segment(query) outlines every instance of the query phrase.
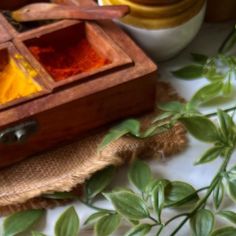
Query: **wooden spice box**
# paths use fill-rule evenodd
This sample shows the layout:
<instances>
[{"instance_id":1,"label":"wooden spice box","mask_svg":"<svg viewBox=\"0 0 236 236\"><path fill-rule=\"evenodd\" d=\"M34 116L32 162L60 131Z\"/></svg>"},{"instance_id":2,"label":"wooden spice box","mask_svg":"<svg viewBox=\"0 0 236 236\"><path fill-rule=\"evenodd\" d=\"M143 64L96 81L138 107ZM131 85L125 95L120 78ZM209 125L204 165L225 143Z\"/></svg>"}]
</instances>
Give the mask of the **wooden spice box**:
<instances>
[{"instance_id":1,"label":"wooden spice box","mask_svg":"<svg viewBox=\"0 0 236 236\"><path fill-rule=\"evenodd\" d=\"M99 127L122 118L133 116L153 109L155 104L155 90L157 71L157 67L142 51L120 28L110 21L84 22L63 20L22 33L15 33L11 35L13 44L9 43L6 49L10 44L37 72L37 81L43 89L43 93L39 96L22 98L6 104L0 111L0 167L6 166L43 151L68 143L93 131ZM54 77L38 58L31 51L32 46L48 48L48 43L60 44L66 47L72 39L80 43L81 37L86 39L95 52L108 61L100 67L71 76L61 81L56 81ZM89 0L80 1L81 6L95 4ZM8 24L7 29L13 27L3 19L3 15L0 19L0 25Z\"/></svg>"}]
</instances>

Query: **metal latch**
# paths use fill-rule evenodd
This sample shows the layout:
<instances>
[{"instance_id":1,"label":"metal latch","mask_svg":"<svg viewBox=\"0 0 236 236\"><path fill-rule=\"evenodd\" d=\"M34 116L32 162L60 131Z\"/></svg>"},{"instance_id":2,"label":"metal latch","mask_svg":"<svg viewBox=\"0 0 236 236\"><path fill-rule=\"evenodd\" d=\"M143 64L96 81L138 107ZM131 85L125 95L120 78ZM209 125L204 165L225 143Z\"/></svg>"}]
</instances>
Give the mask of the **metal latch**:
<instances>
[{"instance_id":1,"label":"metal latch","mask_svg":"<svg viewBox=\"0 0 236 236\"><path fill-rule=\"evenodd\" d=\"M31 120L9 128L7 128L4 130L0 131L0 142L6 144L13 144L23 142L27 140L30 136L36 132L38 128L38 124L37 121L33 120Z\"/></svg>"}]
</instances>

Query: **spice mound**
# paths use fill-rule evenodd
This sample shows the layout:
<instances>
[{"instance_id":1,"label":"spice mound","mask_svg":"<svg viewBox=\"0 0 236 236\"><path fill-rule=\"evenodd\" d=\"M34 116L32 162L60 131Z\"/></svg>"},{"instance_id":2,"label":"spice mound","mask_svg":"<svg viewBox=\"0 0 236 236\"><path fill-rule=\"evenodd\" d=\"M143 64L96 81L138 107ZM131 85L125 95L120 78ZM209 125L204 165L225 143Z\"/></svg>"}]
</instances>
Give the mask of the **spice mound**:
<instances>
[{"instance_id":1,"label":"spice mound","mask_svg":"<svg viewBox=\"0 0 236 236\"><path fill-rule=\"evenodd\" d=\"M36 58L44 67L53 78L55 81L59 81L64 80L72 76L97 69L105 65L110 63L109 60L100 55L94 50L90 44L87 39L82 39L78 42L71 45L63 46L48 45L46 46L33 45L28 48Z\"/></svg>"},{"instance_id":2,"label":"spice mound","mask_svg":"<svg viewBox=\"0 0 236 236\"><path fill-rule=\"evenodd\" d=\"M42 89L31 77L27 75L20 69L15 61L11 58L10 57L9 61L0 72L0 104L3 104L17 99L26 97L34 94L42 90Z\"/></svg>"}]
</instances>

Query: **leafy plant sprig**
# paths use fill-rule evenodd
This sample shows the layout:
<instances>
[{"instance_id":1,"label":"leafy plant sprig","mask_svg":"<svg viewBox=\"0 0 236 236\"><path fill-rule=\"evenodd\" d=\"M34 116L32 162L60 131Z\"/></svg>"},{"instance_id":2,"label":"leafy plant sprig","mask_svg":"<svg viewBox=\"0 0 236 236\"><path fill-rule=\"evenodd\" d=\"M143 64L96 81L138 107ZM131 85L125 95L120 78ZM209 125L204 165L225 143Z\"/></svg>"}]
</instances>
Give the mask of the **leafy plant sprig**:
<instances>
[{"instance_id":1,"label":"leafy plant sprig","mask_svg":"<svg viewBox=\"0 0 236 236\"><path fill-rule=\"evenodd\" d=\"M80 201L93 209L96 212L89 216L85 223L87 225L92 225L96 236L108 236L113 234L118 228L122 221L126 221L131 225L125 236L138 235L146 235L150 232L154 232L157 235L162 235L163 230L176 220L180 218L182 221L170 235L175 236L185 224L189 222L193 235L200 236L220 236L224 232L228 232L228 235L235 235L236 231L235 227L229 226L219 229L215 229L215 218L220 217L236 225L236 213L228 210L218 210L223 202L224 190L234 203L236 200L236 166L229 168L228 166L232 153L236 146L236 125L233 121L232 117L219 109L218 114L219 125L217 125L207 118L199 116L195 117L185 118L186 126L190 133L200 140L212 143L212 147L197 161L197 165L213 161L217 158L222 158L222 163L218 171L209 186L197 189L187 183L179 181L171 181L164 179L156 179L154 178L148 165L144 161L137 160L133 163L128 173L129 181L135 188L121 188L108 192L102 194L113 206L113 209L106 209L100 208L94 205L95 197L103 192L111 182L114 171L114 167L109 167L99 172L88 181L85 186L85 194L82 199L79 197L69 193L56 193L52 195L44 196L56 199L76 199ZM79 227L79 219L77 214L73 208L69 208L61 215L56 224L55 231L55 236L78 235ZM4 225L4 236L14 235L24 230L11 230L12 225L7 222L17 221L20 225L30 217L33 223L32 216L27 211L19 216L16 214L6 219ZM179 213L168 219L163 215L168 208L182 209ZM213 198L215 209L208 208L206 204ZM35 236L40 233L31 233ZM32 225L30 223L25 229ZM19 217L22 222L18 222ZM7 234L10 231L14 233ZM38 211L36 215L40 215Z\"/></svg>"},{"instance_id":2,"label":"leafy plant sprig","mask_svg":"<svg viewBox=\"0 0 236 236\"><path fill-rule=\"evenodd\" d=\"M201 114L199 111L199 107L203 104L220 97L230 97L233 91L233 79L236 79L236 56L229 56L221 54L214 57L209 57L205 55L194 53L191 54L194 64L184 67L172 73L177 77L188 80L207 78L210 83L199 89L187 103L182 103L178 101L174 101L164 104L159 105L159 109L163 111L163 113L154 118L152 123L147 130L141 132L141 125L139 121L135 119L129 119L112 128L104 138L98 149L100 151L112 142L127 134L137 138L147 138L161 133L166 131L172 127L178 122L184 123L185 118L201 116L211 117L217 115L217 112L209 114ZM221 46L218 52L227 52L236 45L236 25ZM236 106L224 110L228 112L236 110Z\"/></svg>"},{"instance_id":3,"label":"leafy plant sprig","mask_svg":"<svg viewBox=\"0 0 236 236\"><path fill-rule=\"evenodd\" d=\"M219 109L218 114L219 125L217 127L209 118L199 115L181 117L181 120L192 135L202 141L212 143L212 147L198 160L196 164L201 164L213 161L217 158L222 158L222 164L209 186L197 190L187 183L176 181L170 181L163 179L155 179L151 176L149 167L144 163L140 161L136 161L132 166L129 173L129 179L136 188L135 192L131 189L120 189L104 195L113 205L117 213L127 220L135 223L126 235L136 235L132 233L134 232L141 235L145 235L152 230L155 230L155 235L161 235L162 231L171 223L179 218L183 218L182 221L170 235L176 235L186 222L189 222L194 235L200 236L209 235L219 236L224 230L230 232L232 236L236 233L236 228L230 227L226 227L222 229L214 229L215 217L221 217L235 223L236 215L233 211L223 211L217 212L222 202L225 189L230 198L235 202L236 174L236 167L229 169L228 164L236 144L236 126L231 116ZM187 210L165 221L161 218L166 208L182 208L187 206ZM206 204L212 197L214 201L215 210L207 209ZM198 192L206 192L201 199Z\"/></svg>"},{"instance_id":4,"label":"leafy plant sprig","mask_svg":"<svg viewBox=\"0 0 236 236\"><path fill-rule=\"evenodd\" d=\"M219 97L231 97L233 90L233 81L236 77L236 56L228 56L220 54L214 57L207 57L203 55L195 54L191 54L195 64L190 65L173 72L173 75L181 79L189 80L206 78L209 82L209 83L196 92L190 101L199 105L203 104L212 100Z\"/></svg>"},{"instance_id":5,"label":"leafy plant sprig","mask_svg":"<svg viewBox=\"0 0 236 236\"><path fill-rule=\"evenodd\" d=\"M200 105L207 102L219 97L228 97L232 95L233 89L233 85L232 81L236 78L236 57L231 55L226 55L236 44L236 25L233 29L226 38L222 45L220 46L218 55L211 57L205 55L193 53L191 55L193 60L193 64L184 67L177 70L173 72L173 75L181 79L188 80L192 80L206 78L209 82L209 83L196 92L191 101Z\"/></svg>"}]
</instances>

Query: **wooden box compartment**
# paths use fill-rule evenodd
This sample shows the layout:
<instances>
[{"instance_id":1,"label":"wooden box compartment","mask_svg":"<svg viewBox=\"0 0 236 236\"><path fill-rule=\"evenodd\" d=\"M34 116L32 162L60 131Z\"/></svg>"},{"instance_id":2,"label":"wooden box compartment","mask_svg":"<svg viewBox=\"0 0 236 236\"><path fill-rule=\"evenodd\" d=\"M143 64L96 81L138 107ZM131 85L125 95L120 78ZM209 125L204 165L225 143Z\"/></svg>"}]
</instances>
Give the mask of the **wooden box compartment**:
<instances>
[{"instance_id":1,"label":"wooden box compartment","mask_svg":"<svg viewBox=\"0 0 236 236\"><path fill-rule=\"evenodd\" d=\"M87 79L91 76L103 72L107 72L111 69L118 69L119 66L124 66L132 63L132 59L111 40L99 26L90 22L72 22L74 21L66 23L62 22L56 25L52 25L45 30L39 29L32 34L24 34L18 37L15 42L22 54L40 71L44 78L47 78L49 86L53 89L78 80ZM64 74L64 69L60 77L57 76L63 63L63 69L68 68L68 73ZM78 51L78 56L74 57L71 53L74 53L75 50ZM92 57L96 57L99 63L91 61ZM46 52L39 54L39 49ZM59 66L57 64L58 58L60 58ZM83 61L85 56L88 61ZM88 50L92 52L89 55Z\"/></svg>"},{"instance_id":2,"label":"wooden box compartment","mask_svg":"<svg viewBox=\"0 0 236 236\"><path fill-rule=\"evenodd\" d=\"M129 37L120 28L110 21L99 21L95 23L88 22L84 23L73 21L61 21L53 24L44 26L40 28L28 31L22 34L15 34L12 41L16 48L31 64L38 73L41 81L48 90L44 95L30 100L21 101L4 108L0 112L0 168L9 165L31 156L62 145L69 143L90 133L96 131L97 128L120 119L140 114L144 112L151 111L155 105L157 67ZM34 58L29 50L30 45L35 43L42 44L47 41L53 40L63 43L73 37L79 39L78 32L82 29L83 34L96 52L108 59L110 63L96 70L86 72L68 78L62 83L54 81L52 77L47 73L45 67ZM95 4L90 0L81 1L80 4L85 5L90 5ZM59 35L64 40L58 40Z\"/></svg>"},{"instance_id":3,"label":"wooden box compartment","mask_svg":"<svg viewBox=\"0 0 236 236\"><path fill-rule=\"evenodd\" d=\"M8 107L16 105L20 103L25 102L43 95L49 92L45 84L37 73L25 59L23 56L22 57L12 43L5 43L0 46L0 110L5 109ZM20 88L17 92L16 88ZM27 90L27 93L24 91Z\"/></svg>"}]
</instances>

